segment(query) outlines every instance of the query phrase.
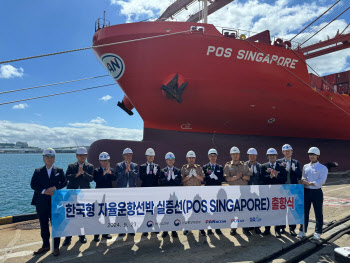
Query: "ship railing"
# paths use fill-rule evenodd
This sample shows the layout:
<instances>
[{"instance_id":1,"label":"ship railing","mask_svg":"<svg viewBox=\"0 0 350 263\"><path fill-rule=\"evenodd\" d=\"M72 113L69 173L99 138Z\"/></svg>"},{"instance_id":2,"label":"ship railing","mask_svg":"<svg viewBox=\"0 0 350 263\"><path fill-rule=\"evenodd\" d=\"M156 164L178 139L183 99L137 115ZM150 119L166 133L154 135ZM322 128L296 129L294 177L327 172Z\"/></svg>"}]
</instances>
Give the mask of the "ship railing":
<instances>
[{"instance_id":1,"label":"ship railing","mask_svg":"<svg viewBox=\"0 0 350 263\"><path fill-rule=\"evenodd\" d=\"M253 32L253 31L237 29L227 28L222 27L222 35L226 37L244 40L258 34L258 32ZM291 49L295 50L299 48L300 47L300 43L279 37L272 36L271 38L270 36L270 43L273 45L288 48L286 49Z\"/></svg>"},{"instance_id":2,"label":"ship railing","mask_svg":"<svg viewBox=\"0 0 350 263\"><path fill-rule=\"evenodd\" d=\"M110 25L110 21L105 19L106 18L98 18L95 22L95 32L103 28L111 26Z\"/></svg>"}]
</instances>

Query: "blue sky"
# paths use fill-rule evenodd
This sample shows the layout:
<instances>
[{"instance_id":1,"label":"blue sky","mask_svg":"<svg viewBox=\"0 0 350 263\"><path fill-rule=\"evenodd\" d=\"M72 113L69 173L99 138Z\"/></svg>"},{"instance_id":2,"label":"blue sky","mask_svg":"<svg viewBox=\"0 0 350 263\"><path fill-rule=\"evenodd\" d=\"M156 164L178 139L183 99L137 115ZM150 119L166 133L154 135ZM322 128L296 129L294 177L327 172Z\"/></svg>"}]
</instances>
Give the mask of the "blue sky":
<instances>
[{"instance_id":1,"label":"blue sky","mask_svg":"<svg viewBox=\"0 0 350 263\"><path fill-rule=\"evenodd\" d=\"M140 0L87 0L83 1L53 0L20 0L12 1L0 0L0 16L3 22L0 28L0 61L59 51L91 46L95 20L103 15L106 10L106 18L110 20L112 25L140 20L157 15L172 1ZM79 144L88 144L99 138L133 139L138 140L142 139L143 121L134 109L135 115L129 116L115 104L124 97L118 85L108 87L71 94L36 100L2 106L0 106L0 141L14 142L20 140L29 141L32 145L44 147L65 145L77 140ZM329 1L290 1L286 0L268 1L249 0L243 1L236 1L208 18L211 23L256 31L269 27L273 33L287 35L297 32L289 29L290 24L299 12L308 10L307 17L317 16L321 7L330 3ZM9 90L108 74L98 61L91 50L72 53L11 63L18 75L10 78L0 77L0 91ZM98 79L3 95L0 94L0 103L20 99L113 83L111 76ZM322 59L314 62L322 73L332 70L346 70L350 63L350 51L331 57L326 64ZM277 12L283 9L285 21L277 28L273 28L277 21L268 12ZM308 23L309 18L294 24L296 28ZM240 19L236 19L237 11L246 14ZM111 98L106 101L100 99L108 94ZM94 134L103 128L104 133L99 133L100 138ZM178 17L178 20L184 19L188 14ZM349 15L342 25L349 22Z\"/></svg>"}]
</instances>

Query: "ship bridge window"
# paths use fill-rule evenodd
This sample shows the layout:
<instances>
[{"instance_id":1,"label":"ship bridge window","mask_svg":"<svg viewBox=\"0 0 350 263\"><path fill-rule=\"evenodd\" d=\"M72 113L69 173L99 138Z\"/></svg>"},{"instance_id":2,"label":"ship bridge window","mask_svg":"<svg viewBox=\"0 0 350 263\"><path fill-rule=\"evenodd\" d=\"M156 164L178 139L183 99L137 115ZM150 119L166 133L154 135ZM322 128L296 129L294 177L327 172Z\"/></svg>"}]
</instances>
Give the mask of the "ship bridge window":
<instances>
[{"instance_id":1,"label":"ship bridge window","mask_svg":"<svg viewBox=\"0 0 350 263\"><path fill-rule=\"evenodd\" d=\"M237 30L229 29L223 29L222 33L225 37L236 38L238 34L238 31Z\"/></svg>"}]
</instances>

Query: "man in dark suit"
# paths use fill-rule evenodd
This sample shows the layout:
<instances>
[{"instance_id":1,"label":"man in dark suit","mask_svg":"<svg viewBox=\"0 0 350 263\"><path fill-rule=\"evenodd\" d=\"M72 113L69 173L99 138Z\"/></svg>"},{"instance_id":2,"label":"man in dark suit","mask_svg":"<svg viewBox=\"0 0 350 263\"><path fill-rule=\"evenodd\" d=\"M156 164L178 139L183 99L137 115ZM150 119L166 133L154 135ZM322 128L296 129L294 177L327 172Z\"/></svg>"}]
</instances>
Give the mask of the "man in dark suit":
<instances>
[{"instance_id":1,"label":"man in dark suit","mask_svg":"<svg viewBox=\"0 0 350 263\"><path fill-rule=\"evenodd\" d=\"M208 152L209 163L205 164L202 168L204 172L205 178L204 177L205 184L206 186L215 185L221 185L221 184L224 180L223 171L223 167L220 165L216 163L218 154L216 150L217 149L210 149ZM220 229L215 229L215 232L219 235L223 234L222 233ZM212 230L208 229L207 233L209 235L213 234Z\"/></svg>"},{"instance_id":2,"label":"man in dark suit","mask_svg":"<svg viewBox=\"0 0 350 263\"><path fill-rule=\"evenodd\" d=\"M90 184L93 180L93 171L94 169L92 164L86 162L87 156L87 150L83 147L78 147L76 154L77 162L70 164L69 165L66 172L66 176L68 181L67 189L90 189ZM63 246L67 246L71 244L71 236L67 236L63 242ZM87 242L85 235L79 235L79 239L82 244Z\"/></svg>"},{"instance_id":3,"label":"man in dark suit","mask_svg":"<svg viewBox=\"0 0 350 263\"><path fill-rule=\"evenodd\" d=\"M278 161L276 162L280 162L285 168L287 172L287 179L285 183L288 184L298 184L298 180L301 180L302 176L302 170L300 162L294 159L292 159L293 150L291 146L292 145L286 144L282 146L282 152L284 156L284 158L276 160ZM289 225L290 234L293 236L297 236L296 232L295 234L296 225ZM282 226L281 233L283 234L285 231L285 226Z\"/></svg>"},{"instance_id":4,"label":"man in dark suit","mask_svg":"<svg viewBox=\"0 0 350 263\"><path fill-rule=\"evenodd\" d=\"M117 182L116 187L119 188L123 188L136 187L136 182L139 177L138 169L138 165L135 163L131 162L133 153L131 149L127 148L123 150L123 155L124 161L117 163L115 171L117 179ZM124 236L126 235L122 233L118 235L120 236ZM135 233L130 233L131 236L135 236Z\"/></svg>"},{"instance_id":5,"label":"man in dark suit","mask_svg":"<svg viewBox=\"0 0 350 263\"><path fill-rule=\"evenodd\" d=\"M34 252L34 255L42 254L50 250L50 243L49 241L50 237L49 222L49 218L51 221L51 196L53 196L55 190L61 189L67 185L66 178L64 174L63 169L53 166L55 159L55 149L49 148L44 150L43 155L43 160L45 164L43 167L36 169L31 180L31 187L34 191L34 193L31 205L35 205L39 220L40 224L41 231L41 235L43 242L43 246L38 250ZM54 250L53 255L57 257L60 253L59 250L60 238L54 238Z\"/></svg>"},{"instance_id":6,"label":"man in dark suit","mask_svg":"<svg viewBox=\"0 0 350 263\"><path fill-rule=\"evenodd\" d=\"M157 164L153 163L155 157L155 153L154 149L150 148L148 148L145 153L147 161L146 163L141 165L139 170L139 174L141 181L142 179L141 187L155 187L159 186L160 166ZM143 231L142 236L148 236L148 232L144 232Z\"/></svg>"},{"instance_id":7,"label":"man in dark suit","mask_svg":"<svg viewBox=\"0 0 350 263\"><path fill-rule=\"evenodd\" d=\"M165 156L166 164L167 162L167 167L161 169L159 182L161 186L181 186L181 170L177 168L174 166L175 160L175 156L172 152L168 152ZM178 235L176 231L172 231L172 237L177 239ZM165 231L161 234L163 238L167 236L169 232Z\"/></svg>"},{"instance_id":8,"label":"man in dark suit","mask_svg":"<svg viewBox=\"0 0 350 263\"><path fill-rule=\"evenodd\" d=\"M268 148L267 154L269 161L261 166L261 177L263 181L264 185L271 185L284 184L287 178L287 174L285 168L280 163L276 161L277 159L277 152L274 148L270 148L269 150ZM276 237L281 238L281 234L280 232L281 226L275 226L275 229ZM266 236L270 234L270 226L266 226L263 235Z\"/></svg>"},{"instance_id":9,"label":"man in dark suit","mask_svg":"<svg viewBox=\"0 0 350 263\"><path fill-rule=\"evenodd\" d=\"M113 184L116 180L116 177L113 168L110 168L110 157L108 153L106 152L101 152L99 156L100 167L95 169L93 174L94 180L96 183L96 189L101 188L113 188ZM103 233L102 238L108 239L112 239L112 236L109 234L104 234ZM96 242L100 241L99 235L94 235L94 241Z\"/></svg>"},{"instance_id":10,"label":"man in dark suit","mask_svg":"<svg viewBox=\"0 0 350 263\"><path fill-rule=\"evenodd\" d=\"M247 150L248 159L249 159L246 163L248 166L252 173L252 175L249 181L248 180L248 185L263 185L262 180L260 175L261 171L261 165L260 163L256 161L257 157L257 150L255 148L251 148ZM253 228L249 228L249 230L254 230L256 234L260 235L261 233L260 227L251 227Z\"/></svg>"}]
</instances>

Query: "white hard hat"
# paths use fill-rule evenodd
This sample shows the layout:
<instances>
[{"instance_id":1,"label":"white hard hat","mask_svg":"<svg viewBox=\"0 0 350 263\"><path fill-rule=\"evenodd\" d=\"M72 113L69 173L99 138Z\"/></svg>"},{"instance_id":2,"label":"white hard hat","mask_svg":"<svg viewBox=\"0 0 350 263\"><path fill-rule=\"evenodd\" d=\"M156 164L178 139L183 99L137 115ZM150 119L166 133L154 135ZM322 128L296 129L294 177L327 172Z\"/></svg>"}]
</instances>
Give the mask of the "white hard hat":
<instances>
[{"instance_id":1,"label":"white hard hat","mask_svg":"<svg viewBox=\"0 0 350 263\"><path fill-rule=\"evenodd\" d=\"M76 154L86 155L87 153L87 151L85 147L79 147L76 152Z\"/></svg>"},{"instance_id":2,"label":"white hard hat","mask_svg":"<svg viewBox=\"0 0 350 263\"><path fill-rule=\"evenodd\" d=\"M191 150L187 152L186 157L186 158L191 157L196 157L195 152Z\"/></svg>"},{"instance_id":3,"label":"white hard hat","mask_svg":"<svg viewBox=\"0 0 350 263\"><path fill-rule=\"evenodd\" d=\"M208 151L208 155L213 154L214 154L218 155L217 150L212 148L213 149L211 149Z\"/></svg>"},{"instance_id":4,"label":"white hard hat","mask_svg":"<svg viewBox=\"0 0 350 263\"><path fill-rule=\"evenodd\" d=\"M125 148L123 152L123 155L126 154L132 153L131 154L133 153L131 149L129 148Z\"/></svg>"},{"instance_id":5,"label":"white hard hat","mask_svg":"<svg viewBox=\"0 0 350 263\"><path fill-rule=\"evenodd\" d=\"M310 154L320 155L320 152L319 148L315 147L311 147L308 151L309 155Z\"/></svg>"},{"instance_id":6,"label":"white hard hat","mask_svg":"<svg viewBox=\"0 0 350 263\"><path fill-rule=\"evenodd\" d=\"M250 148L249 150L248 148L247 154L256 155L258 155L257 150L254 148Z\"/></svg>"},{"instance_id":7,"label":"white hard hat","mask_svg":"<svg viewBox=\"0 0 350 263\"><path fill-rule=\"evenodd\" d=\"M155 156L155 153L154 149L150 148L149 147L146 151L145 155L148 156Z\"/></svg>"},{"instance_id":8,"label":"white hard hat","mask_svg":"<svg viewBox=\"0 0 350 263\"><path fill-rule=\"evenodd\" d=\"M100 160L110 160L110 155L106 152L102 152L101 154L100 152L99 159Z\"/></svg>"},{"instance_id":9,"label":"white hard hat","mask_svg":"<svg viewBox=\"0 0 350 263\"><path fill-rule=\"evenodd\" d=\"M240 151L238 147L235 146L230 149L230 154L235 153L240 153Z\"/></svg>"},{"instance_id":10,"label":"white hard hat","mask_svg":"<svg viewBox=\"0 0 350 263\"><path fill-rule=\"evenodd\" d=\"M171 152L168 152L165 156L166 161L168 159L175 159L175 155Z\"/></svg>"},{"instance_id":11,"label":"white hard hat","mask_svg":"<svg viewBox=\"0 0 350 263\"><path fill-rule=\"evenodd\" d=\"M275 150L277 149L271 148L270 147L267 151L266 155L278 155L277 151Z\"/></svg>"},{"instance_id":12,"label":"white hard hat","mask_svg":"<svg viewBox=\"0 0 350 263\"><path fill-rule=\"evenodd\" d=\"M43 151L43 156L55 156L56 154L55 150L52 148L48 148Z\"/></svg>"},{"instance_id":13,"label":"white hard hat","mask_svg":"<svg viewBox=\"0 0 350 263\"><path fill-rule=\"evenodd\" d=\"M283 144L282 151L289 150L293 150L292 146L288 144L285 144L284 146Z\"/></svg>"}]
</instances>

